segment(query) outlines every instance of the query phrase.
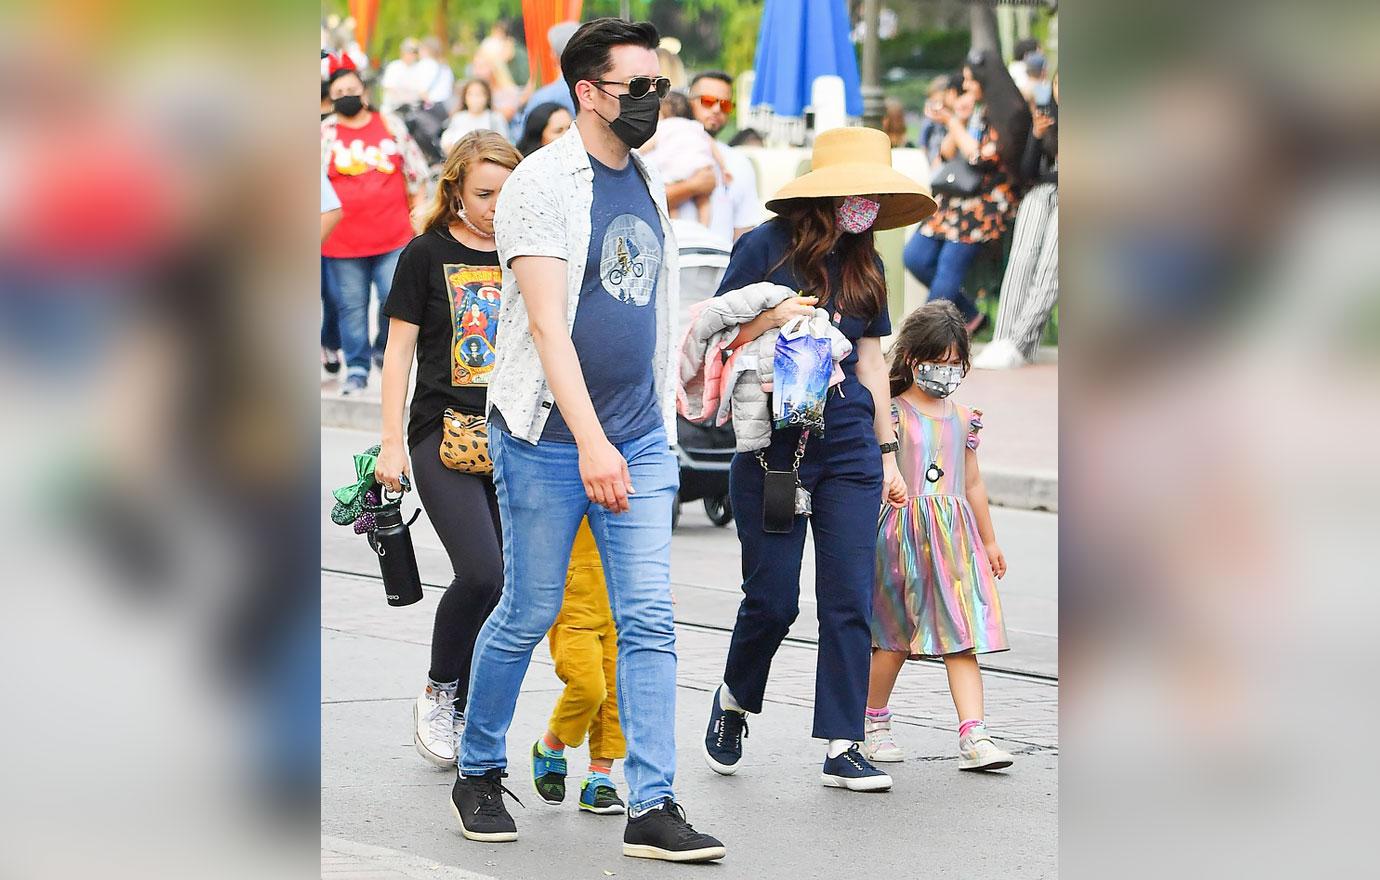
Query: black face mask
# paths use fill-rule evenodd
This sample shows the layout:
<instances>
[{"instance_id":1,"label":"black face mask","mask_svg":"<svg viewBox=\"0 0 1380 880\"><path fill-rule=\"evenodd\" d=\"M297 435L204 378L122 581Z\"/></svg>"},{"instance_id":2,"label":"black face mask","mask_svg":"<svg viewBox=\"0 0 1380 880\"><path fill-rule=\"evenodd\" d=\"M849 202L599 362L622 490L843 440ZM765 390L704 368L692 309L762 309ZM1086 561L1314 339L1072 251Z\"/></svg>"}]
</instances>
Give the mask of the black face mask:
<instances>
[{"instance_id":1,"label":"black face mask","mask_svg":"<svg viewBox=\"0 0 1380 880\"><path fill-rule=\"evenodd\" d=\"M618 95L620 110L618 117L611 121L605 119L613 133L630 148L639 148L655 134L660 114L660 100L654 91L650 91L647 95L640 99L635 99L626 94Z\"/></svg>"},{"instance_id":2,"label":"black face mask","mask_svg":"<svg viewBox=\"0 0 1380 880\"><path fill-rule=\"evenodd\" d=\"M359 114L364 108L362 97L357 95L347 95L333 100L333 106L336 113L340 116L346 118L351 118Z\"/></svg>"}]
</instances>

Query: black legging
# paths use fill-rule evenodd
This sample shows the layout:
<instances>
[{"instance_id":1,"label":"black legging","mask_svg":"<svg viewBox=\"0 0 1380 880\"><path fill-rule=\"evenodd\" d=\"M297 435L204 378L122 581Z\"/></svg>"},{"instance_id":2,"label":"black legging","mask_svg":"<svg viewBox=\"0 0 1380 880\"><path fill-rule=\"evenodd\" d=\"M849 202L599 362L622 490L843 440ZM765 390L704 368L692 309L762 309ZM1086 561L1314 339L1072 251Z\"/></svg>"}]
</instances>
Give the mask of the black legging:
<instances>
[{"instance_id":1,"label":"black legging","mask_svg":"<svg viewBox=\"0 0 1380 880\"><path fill-rule=\"evenodd\" d=\"M455 577L437 605L433 635L430 678L438 682L461 681L456 698L457 709L464 710L467 695L473 649L478 632L500 598L503 581L501 525L493 480L449 469L439 460L440 427L412 449L412 470L422 504L450 559Z\"/></svg>"}]
</instances>

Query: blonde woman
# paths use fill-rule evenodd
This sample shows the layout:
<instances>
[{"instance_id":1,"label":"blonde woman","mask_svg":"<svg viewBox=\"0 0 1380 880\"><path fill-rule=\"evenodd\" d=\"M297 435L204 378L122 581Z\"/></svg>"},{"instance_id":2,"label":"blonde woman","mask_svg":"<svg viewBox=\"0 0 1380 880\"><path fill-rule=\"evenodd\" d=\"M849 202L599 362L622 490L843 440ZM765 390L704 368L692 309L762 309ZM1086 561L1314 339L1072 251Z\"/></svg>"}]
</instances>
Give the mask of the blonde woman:
<instances>
[{"instance_id":1,"label":"blonde woman","mask_svg":"<svg viewBox=\"0 0 1380 880\"><path fill-rule=\"evenodd\" d=\"M492 228L498 193L522 157L500 134L476 130L460 139L448 156L433 201L422 217L422 232L403 248L384 313L390 322L383 369L381 450L375 472L379 482L398 492L403 474L411 474L427 513L450 558L455 577L436 607L429 681L414 707L414 744L423 758L444 767L453 767L464 716L471 658L477 633L499 598L503 577L499 514L492 478L448 469L439 458L444 411L484 416L487 404L487 387L494 359L502 276ZM418 374L405 434L403 416L414 355Z\"/></svg>"}]
</instances>

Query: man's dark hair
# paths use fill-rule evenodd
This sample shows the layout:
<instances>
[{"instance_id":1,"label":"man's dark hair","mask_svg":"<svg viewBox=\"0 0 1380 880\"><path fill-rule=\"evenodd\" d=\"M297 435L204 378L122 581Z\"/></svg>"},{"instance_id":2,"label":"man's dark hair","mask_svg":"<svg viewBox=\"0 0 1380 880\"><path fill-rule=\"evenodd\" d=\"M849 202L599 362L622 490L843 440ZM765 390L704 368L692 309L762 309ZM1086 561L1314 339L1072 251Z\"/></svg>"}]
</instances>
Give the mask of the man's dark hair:
<instances>
[{"instance_id":1,"label":"man's dark hair","mask_svg":"<svg viewBox=\"0 0 1380 880\"><path fill-rule=\"evenodd\" d=\"M713 79L721 81L725 83L732 89L734 82L733 77L726 72L715 70L698 73L692 80L690 84L690 91L693 93L695 86L701 81L705 79Z\"/></svg>"},{"instance_id":2,"label":"man's dark hair","mask_svg":"<svg viewBox=\"0 0 1380 880\"><path fill-rule=\"evenodd\" d=\"M1012 59L1018 61L1024 59L1026 55L1039 49L1039 41L1031 38L1027 38L1017 41L1014 45L1012 52Z\"/></svg>"},{"instance_id":3,"label":"man's dark hair","mask_svg":"<svg viewBox=\"0 0 1380 880\"><path fill-rule=\"evenodd\" d=\"M612 69L611 49L617 45L634 45L654 51L659 43L659 33L651 22L630 22L616 18L601 18L585 23L571 37L560 59L561 70L575 107L580 108L575 86L580 81L593 81L601 79Z\"/></svg>"}]
</instances>

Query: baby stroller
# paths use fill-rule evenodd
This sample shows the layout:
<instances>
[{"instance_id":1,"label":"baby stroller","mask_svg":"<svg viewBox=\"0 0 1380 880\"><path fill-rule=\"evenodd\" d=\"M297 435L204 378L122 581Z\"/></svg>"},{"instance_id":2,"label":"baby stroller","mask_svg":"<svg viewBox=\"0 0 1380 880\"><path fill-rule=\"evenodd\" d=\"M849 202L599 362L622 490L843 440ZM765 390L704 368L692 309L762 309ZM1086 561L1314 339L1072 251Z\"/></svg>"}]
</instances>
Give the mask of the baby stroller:
<instances>
[{"instance_id":1,"label":"baby stroller","mask_svg":"<svg viewBox=\"0 0 1380 880\"><path fill-rule=\"evenodd\" d=\"M680 490L673 514L673 528L679 521L681 504L701 500L711 522L722 527L732 522L733 517L729 494L729 470L735 447L735 438L731 425L698 424L677 416L678 441L674 451L679 462ZM728 264L731 250L697 223L677 220L672 222L677 235L680 272L680 327L682 331L689 325L689 310L694 304L714 296Z\"/></svg>"}]
</instances>

